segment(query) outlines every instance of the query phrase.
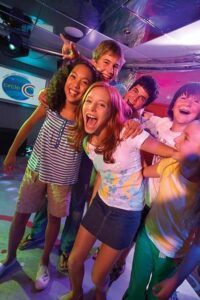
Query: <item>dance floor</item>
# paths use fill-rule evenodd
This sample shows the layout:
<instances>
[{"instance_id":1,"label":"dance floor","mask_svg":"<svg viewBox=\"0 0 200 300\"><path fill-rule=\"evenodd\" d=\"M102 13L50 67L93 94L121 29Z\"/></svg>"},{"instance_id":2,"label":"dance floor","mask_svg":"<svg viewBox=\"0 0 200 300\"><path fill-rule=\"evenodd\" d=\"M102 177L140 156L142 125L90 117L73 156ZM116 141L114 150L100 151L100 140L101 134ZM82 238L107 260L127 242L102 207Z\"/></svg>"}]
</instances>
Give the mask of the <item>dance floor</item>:
<instances>
[{"instance_id":1,"label":"dance floor","mask_svg":"<svg viewBox=\"0 0 200 300\"><path fill-rule=\"evenodd\" d=\"M13 300L17 299L24 300L34 299L32 300L56 300L61 295L70 290L69 281L67 276L58 272L56 268L58 257L58 242L57 240L50 259L50 269L51 279L50 283L46 289L40 292L36 291L34 288L34 280L42 250L42 245L30 250L18 251L18 260L19 264L14 267L11 272L7 272L0 280L0 300ZM2 165L3 157L0 157L0 240L0 260L4 259L6 255L9 227L14 213L18 189L26 163L26 158L20 157L18 159L16 170L10 175L2 173ZM133 253L134 249L128 256L125 273L115 282L112 285L108 292L107 300L121 300L129 281ZM83 286L84 292L84 300L92 300L93 292L93 287L90 276L93 263L92 257L89 257L86 262L85 267L85 274ZM200 298L188 282L185 280L176 293L179 300L195 300ZM27 232L30 230L31 222L32 218L27 227ZM200 285L200 283L196 282L196 286ZM135 300L141 300L139 299L132 299ZM98 243L94 246L98 246Z\"/></svg>"}]
</instances>

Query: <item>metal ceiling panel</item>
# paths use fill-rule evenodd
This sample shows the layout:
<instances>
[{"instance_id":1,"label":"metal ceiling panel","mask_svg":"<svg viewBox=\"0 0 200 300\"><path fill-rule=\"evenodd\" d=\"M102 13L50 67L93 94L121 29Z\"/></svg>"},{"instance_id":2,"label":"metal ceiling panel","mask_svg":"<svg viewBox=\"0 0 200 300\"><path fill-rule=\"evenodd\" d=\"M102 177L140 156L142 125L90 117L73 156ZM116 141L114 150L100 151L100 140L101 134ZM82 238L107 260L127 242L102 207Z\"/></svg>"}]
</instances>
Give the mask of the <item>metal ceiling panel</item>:
<instances>
[{"instance_id":1,"label":"metal ceiling panel","mask_svg":"<svg viewBox=\"0 0 200 300\"><path fill-rule=\"evenodd\" d=\"M59 33L63 32L65 26L72 26L81 30L84 35L80 40L76 40L78 48L82 51L84 55L90 56L93 49L104 39L110 38L118 41L124 51L128 64L133 64L137 60L143 60L144 64L152 63L152 59L157 60L161 58L169 63L169 56L173 59L178 55L183 60L194 51L196 58L196 53L199 43L195 49L178 41L172 45L171 42L174 38L171 32L199 20L200 18L200 0L192 0L188 1L182 0L168 0L164 1L156 0L74 0L35 0L31 1L23 0L20 1L10 0L0 1L0 14L1 18L0 29L0 36L12 27L4 22L6 21L2 18L2 6L5 6L6 11L15 7L19 9L27 16L32 18L33 22L30 38L24 38L24 42L35 49L43 48L46 53L61 52L62 42L59 37ZM157 38L159 47L150 43ZM163 37L164 42L160 43L160 37ZM14 20L17 17L13 15ZM4 26L10 27L8 29Z\"/></svg>"}]
</instances>

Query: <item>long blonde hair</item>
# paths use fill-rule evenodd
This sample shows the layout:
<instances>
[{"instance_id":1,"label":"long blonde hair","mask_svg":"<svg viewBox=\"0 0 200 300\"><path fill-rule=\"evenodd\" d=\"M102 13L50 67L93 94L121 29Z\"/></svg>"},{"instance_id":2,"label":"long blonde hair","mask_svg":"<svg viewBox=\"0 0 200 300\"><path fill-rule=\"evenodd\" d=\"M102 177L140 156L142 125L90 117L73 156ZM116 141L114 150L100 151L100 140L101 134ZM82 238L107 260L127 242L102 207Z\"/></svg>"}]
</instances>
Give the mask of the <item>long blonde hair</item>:
<instances>
[{"instance_id":1,"label":"long blonde hair","mask_svg":"<svg viewBox=\"0 0 200 300\"><path fill-rule=\"evenodd\" d=\"M121 140L120 137L120 133L122 129L123 125L129 114L131 114L131 109L124 101L116 88L104 82L96 82L90 86L84 95L83 99L79 107L77 115L75 130L75 148L79 150L80 144L85 136L87 135L84 128L84 124L82 112L82 108L85 101L89 93L96 87L101 87L107 90L109 94L111 103L111 115L107 123L106 128L106 132L105 137L100 146L96 147L95 152L103 155L104 161L107 163L114 163L114 160L112 156L117 146Z\"/></svg>"}]
</instances>

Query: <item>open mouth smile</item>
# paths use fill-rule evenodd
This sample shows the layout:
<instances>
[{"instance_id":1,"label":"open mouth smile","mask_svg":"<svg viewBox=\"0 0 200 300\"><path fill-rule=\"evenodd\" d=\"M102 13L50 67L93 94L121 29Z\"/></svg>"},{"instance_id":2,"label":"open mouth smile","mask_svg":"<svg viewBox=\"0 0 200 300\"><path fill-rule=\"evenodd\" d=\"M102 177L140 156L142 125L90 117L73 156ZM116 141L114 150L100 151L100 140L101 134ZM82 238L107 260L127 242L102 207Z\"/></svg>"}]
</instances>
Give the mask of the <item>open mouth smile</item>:
<instances>
[{"instance_id":1,"label":"open mouth smile","mask_svg":"<svg viewBox=\"0 0 200 300\"><path fill-rule=\"evenodd\" d=\"M179 112L182 114L187 115L191 114L189 113L191 112L186 109L179 109Z\"/></svg>"},{"instance_id":2,"label":"open mouth smile","mask_svg":"<svg viewBox=\"0 0 200 300\"><path fill-rule=\"evenodd\" d=\"M86 114L86 126L89 128L94 128L97 122L97 118L94 116L90 114Z\"/></svg>"},{"instance_id":3,"label":"open mouth smile","mask_svg":"<svg viewBox=\"0 0 200 300\"><path fill-rule=\"evenodd\" d=\"M74 89L69 89L69 94L73 97L75 97L79 94L78 91L72 90Z\"/></svg>"}]
</instances>

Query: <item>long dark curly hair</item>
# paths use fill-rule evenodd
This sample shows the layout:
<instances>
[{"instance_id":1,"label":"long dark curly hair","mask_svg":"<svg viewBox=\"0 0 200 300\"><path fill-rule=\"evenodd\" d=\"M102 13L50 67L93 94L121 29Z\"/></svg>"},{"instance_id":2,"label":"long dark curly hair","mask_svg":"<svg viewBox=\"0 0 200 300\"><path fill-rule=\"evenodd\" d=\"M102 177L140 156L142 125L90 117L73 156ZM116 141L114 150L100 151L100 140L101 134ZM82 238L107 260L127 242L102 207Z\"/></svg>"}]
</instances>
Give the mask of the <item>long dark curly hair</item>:
<instances>
[{"instance_id":1,"label":"long dark curly hair","mask_svg":"<svg viewBox=\"0 0 200 300\"><path fill-rule=\"evenodd\" d=\"M90 70L92 74L92 83L98 80L100 75L99 74L91 63L87 60L82 59L78 59L73 63L68 65L64 65L55 73L50 81L50 82L47 89L47 103L50 109L54 111L60 112L63 108L65 106L66 98L64 87L67 79L69 75L75 66L79 65L83 65L87 66Z\"/></svg>"}]
</instances>

